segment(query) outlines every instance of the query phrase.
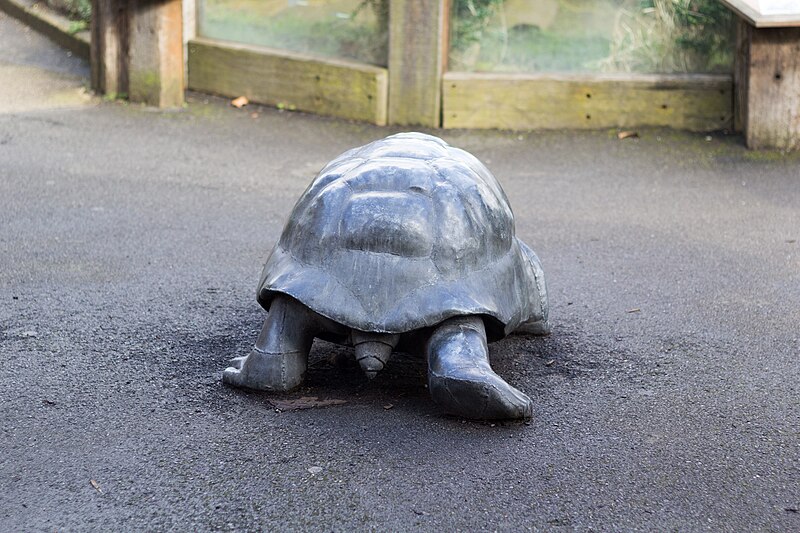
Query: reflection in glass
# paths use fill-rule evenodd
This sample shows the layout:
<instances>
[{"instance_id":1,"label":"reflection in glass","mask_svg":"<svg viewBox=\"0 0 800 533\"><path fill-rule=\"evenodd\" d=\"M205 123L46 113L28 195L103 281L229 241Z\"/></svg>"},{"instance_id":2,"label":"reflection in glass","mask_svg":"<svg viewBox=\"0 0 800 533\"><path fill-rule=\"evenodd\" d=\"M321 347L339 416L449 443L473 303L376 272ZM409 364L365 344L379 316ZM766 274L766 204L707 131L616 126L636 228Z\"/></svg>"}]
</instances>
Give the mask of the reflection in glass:
<instances>
[{"instance_id":1,"label":"reflection in glass","mask_svg":"<svg viewBox=\"0 0 800 533\"><path fill-rule=\"evenodd\" d=\"M450 43L449 70L469 71L552 72L630 72L649 73L728 72L732 71L734 26L730 11L717 0L453 0Z\"/></svg>"},{"instance_id":2,"label":"reflection in glass","mask_svg":"<svg viewBox=\"0 0 800 533\"><path fill-rule=\"evenodd\" d=\"M383 66L387 64L388 0L198 0L198 35L205 37L258 45L329 57L353 59L361 62Z\"/></svg>"}]
</instances>

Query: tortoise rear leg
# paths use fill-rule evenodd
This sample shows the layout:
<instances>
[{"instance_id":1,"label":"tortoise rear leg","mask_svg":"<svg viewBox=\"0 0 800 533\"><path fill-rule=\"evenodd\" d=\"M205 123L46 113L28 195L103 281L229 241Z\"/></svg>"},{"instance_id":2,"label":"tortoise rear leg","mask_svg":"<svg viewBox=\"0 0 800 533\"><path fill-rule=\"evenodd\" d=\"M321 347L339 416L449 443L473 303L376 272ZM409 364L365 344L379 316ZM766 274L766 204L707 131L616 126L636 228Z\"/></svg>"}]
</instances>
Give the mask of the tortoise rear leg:
<instances>
[{"instance_id":1,"label":"tortoise rear leg","mask_svg":"<svg viewBox=\"0 0 800 533\"><path fill-rule=\"evenodd\" d=\"M427 344L429 390L433 399L449 413L471 419L509 419L530 418L532 414L532 402L528 396L508 384L492 370L489 362L486 335L483 320L476 316L450 318L445 321L433 332Z\"/></svg>"},{"instance_id":2,"label":"tortoise rear leg","mask_svg":"<svg viewBox=\"0 0 800 533\"><path fill-rule=\"evenodd\" d=\"M272 302L261 332L249 355L233 359L231 366L223 371L223 382L234 386L267 391L289 391L301 385L305 377L308 356L315 335L320 329L318 315L295 300L285 296L276 296Z\"/></svg>"},{"instance_id":3,"label":"tortoise rear leg","mask_svg":"<svg viewBox=\"0 0 800 533\"><path fill-rule=\"evenodd\" d=\"M525 256L529 268L529 272L532 276L537 290L531 305L531 315L529 319L521 324L516 328L515 332L542 336L549 335L551 331L551 327L548 319L549 313L549 305L543 268L539 259L535 252L523 242L519 241L520 246Z\"/></svg>"}]
</instances>

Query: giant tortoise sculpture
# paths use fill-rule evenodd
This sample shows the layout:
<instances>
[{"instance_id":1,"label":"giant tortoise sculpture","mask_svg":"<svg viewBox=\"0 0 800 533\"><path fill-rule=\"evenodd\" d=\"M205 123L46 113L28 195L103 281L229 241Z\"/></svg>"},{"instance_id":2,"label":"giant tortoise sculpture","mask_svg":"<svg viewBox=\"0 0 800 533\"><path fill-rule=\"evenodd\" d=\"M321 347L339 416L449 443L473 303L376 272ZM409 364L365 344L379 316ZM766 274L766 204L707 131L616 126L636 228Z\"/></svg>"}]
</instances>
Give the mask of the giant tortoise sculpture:
<instances>
[{"instance_id":1,"label":"giant tortoise sculpture","mask_svg":"<svg viewBox=\"0 0 800 533\"><path fill-rule=\"evenodd\" d=\"M257 291L257 300L269 313L250 355L236 358L222 376L227 384L266 391L289 391L303 383L310 349L315 337L353 346L356 358L369 379L385 366L394 348L423 351L427 357L429 393L449 413L474 419L510 419L531 417L532 400L498 376L490 366L487 344L516 330L536 334L548 334L548 306L543 270L535 253L515 236L513 215L506 196L496 179L476 157L433 136L417 133L400 133L345 152L324 168L297 202L281 235L265 265Z\"/></svg>"}]
</instances>

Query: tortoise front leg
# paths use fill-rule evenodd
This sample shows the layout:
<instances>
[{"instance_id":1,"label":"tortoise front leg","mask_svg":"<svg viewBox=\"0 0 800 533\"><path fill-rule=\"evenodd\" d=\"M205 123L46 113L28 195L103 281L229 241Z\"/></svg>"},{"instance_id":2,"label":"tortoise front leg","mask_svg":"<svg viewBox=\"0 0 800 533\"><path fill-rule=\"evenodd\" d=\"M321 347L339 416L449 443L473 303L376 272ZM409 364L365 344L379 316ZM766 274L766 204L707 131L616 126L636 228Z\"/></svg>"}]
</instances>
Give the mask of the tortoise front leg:
<instances>
[{"instance_id":1,"label":"tortoise front leg","mask_svg":"<svg viewBox=\"0 0 800 533\"><path fill-rule=\"evenodd\" d=\"M528 396L508 384L493 371L489 363L486 335L483 320L475 315L447 319L434 331L427 343L429 391L434 401L442 406L448 413L471 419L525 419L532 417L532 402Z\"/></svg>"},{"instance_id":2,"label":"tortoise front leg","mask_svg":"<svg viewBox=\"0 0 800 533\"><path fill-rule=\"evenodd\" d=\"M249 355L233 359L231 366L223 371L223 382L234 386L267 391L289 391L301 385L305 377L308 355L315 336L321 329L317 314L293 299L286 296L276 296L272 302L261 332Z\"/></svg>"}]
</instances>

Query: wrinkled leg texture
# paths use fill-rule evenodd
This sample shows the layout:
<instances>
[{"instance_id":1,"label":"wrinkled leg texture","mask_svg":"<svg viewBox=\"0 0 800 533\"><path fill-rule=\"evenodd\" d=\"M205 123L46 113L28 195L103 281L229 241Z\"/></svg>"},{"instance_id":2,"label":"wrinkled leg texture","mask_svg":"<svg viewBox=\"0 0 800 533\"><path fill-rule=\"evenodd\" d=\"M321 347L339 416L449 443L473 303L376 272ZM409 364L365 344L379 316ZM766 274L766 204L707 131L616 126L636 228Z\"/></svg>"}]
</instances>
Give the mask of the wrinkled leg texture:
<instances>
[{"instance_id":1,"label":"wrinkled leg texture","mask_svg":"<svg viewBox=\"0 0 800 533\"><path fill-rule=\"evenodd\" d=\"M484 324L480 317L454 317L445 321L433 332L427 344L429 390L434 401L442 406L448 413L471 419L523 419L532 417L532 401L523 393L508 384L491 369L488 356L488 349Z\"/></svg>"},{"instance_id":2,"label":"wrinkled leg texture","mask_svg":"<svg viewBox=\"0 0 800 533\"><path fill-rule=\"evenodd\" d=\"M283 296L276 296L272 303L260 335L249 355L234 359L231 366L223 371L223 382L235 386L267 391L289 391L301 385L305 377L308 356L315 335L319 329L316 315L304 306L293 299Z\"/></svg>"}]
</instances>

